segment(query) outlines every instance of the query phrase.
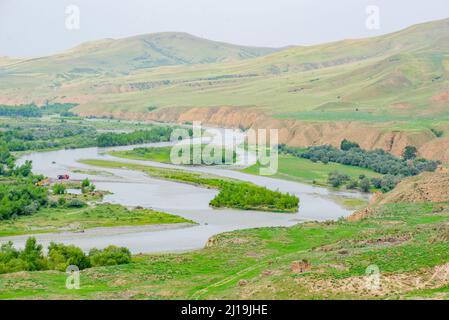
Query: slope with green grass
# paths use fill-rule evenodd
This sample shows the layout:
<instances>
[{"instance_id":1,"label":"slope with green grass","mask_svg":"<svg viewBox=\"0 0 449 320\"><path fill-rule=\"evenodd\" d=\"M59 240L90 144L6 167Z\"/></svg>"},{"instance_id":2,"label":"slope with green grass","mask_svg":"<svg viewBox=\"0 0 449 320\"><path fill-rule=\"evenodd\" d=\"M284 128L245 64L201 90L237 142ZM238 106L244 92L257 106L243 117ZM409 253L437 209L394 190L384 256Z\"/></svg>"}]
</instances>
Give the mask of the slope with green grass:
<instances>
[{"instance_id":1,"label":"slope with green grass","mask_svg":"<svg viewBox=\"0 0 449 320\"><path fill-rule=\"evenodd\" d=\"M369 218L356 222L341 221L332 223L306 223L287 228L262 228L225 233L214 237L205 249L181 254L138 255L127 265L93 268L81 272L81 290L68 290L65 286L66 276L65 272L28 272L0 275L0 298L75 299L288 299L394 299L432 298L448 299L449 279L440 273L449 262L448 226L448 203L434 204L400 204L380 206ZM369 287L370 280L366 275L366 269L376 267L380 270L381 287Z\"/></svg>"},{"instance_id":2,"label":"slope with green grass","mask_svg":"<svg viewBox=\"0 0 449 320\"><path fill-rule=\"evenodd\" d=\"M86 44L64 54L25 61L0 68L0 103L13 104L34 101L39 104L48 100L79 103L73 111L86 115L112 115L119 118L171 121L201 121L223 126L242 127L275 127L292 130L281 136L282 143L304 145L329 143L337 135L330 129L335 126L340 136L361 142L363 136L366 148L382 148L398 155L406 144L413 144L430 158L449 161L449 153L442 154L433 146L438 138L449 146L449 140L443 136L449 131L449 61L448 57L449 19L416 25L394 33L366 39L346 40L317 46L288 48L269 54L270 50L252 50L214 44L185 34L167 34L137 37ZM168 56L153 52L154 44L164 52L170 48ZM431 129L442 130L443 137L434 136Z\"/></svg>"}]
</instances>

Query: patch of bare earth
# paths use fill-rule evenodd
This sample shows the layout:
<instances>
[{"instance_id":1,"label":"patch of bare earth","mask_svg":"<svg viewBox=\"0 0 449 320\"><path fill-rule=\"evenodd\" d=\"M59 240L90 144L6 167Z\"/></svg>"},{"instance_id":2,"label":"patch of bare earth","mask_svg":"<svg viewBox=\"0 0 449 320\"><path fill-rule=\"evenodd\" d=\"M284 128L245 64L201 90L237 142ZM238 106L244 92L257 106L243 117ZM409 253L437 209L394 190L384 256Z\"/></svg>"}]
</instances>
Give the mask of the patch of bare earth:
<instances>
[{"instance_id":1,"label":"patch of bare earth","mask_svg":"<svg viewBox=\"0 0 449 320\"><path fill-rule=\"evenodd\" d=\"M388 297L390 296L399 298L408 293L418 290L424 290L440 288L449 284L449 264L446 264L438 266L419 270L412 272L384 274L382 273L363 276L355 276L343 279L319 279L308 277L300 277L295 279L296 283L301 286L307 288L311 293L319 295L325 292L330 292L334 294L348 294L362 298L367 298Z\"/></svg>"}]
</instances>

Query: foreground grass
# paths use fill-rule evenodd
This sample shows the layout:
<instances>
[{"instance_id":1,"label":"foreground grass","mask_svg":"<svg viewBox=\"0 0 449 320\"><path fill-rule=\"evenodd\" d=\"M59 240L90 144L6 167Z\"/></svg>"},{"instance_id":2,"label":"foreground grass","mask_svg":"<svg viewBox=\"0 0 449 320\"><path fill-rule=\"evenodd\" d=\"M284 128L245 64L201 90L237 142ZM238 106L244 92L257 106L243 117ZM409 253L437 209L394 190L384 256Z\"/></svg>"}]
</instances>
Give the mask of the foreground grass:
<instances>
[{"instance_id":1,"label":"foreground grass","mask_svg":"<svg viewBox=\"0 0 449 320\"><path fill-rule=\"evenodd\" d=\"M312 162L311 160L285 155L279 155L278 169L277 173L273 176L275 178L288 180L310 184L314 184L324 186L329 186L327 181L329 173L337 171L343 174L346 174L356 180L361 174L371 178L374 177L380 177L381 175L374 172L374 171L367 169L333 163L324 164L320 162ZM260 164L257 164L241 170L243 172L256 175L259 175Z\"/></svg>"},{"instance_id":2,"label":"foreground grass","mask_svg":"<svg viewBox=\"0 0 449 320\"><path fill-rule=\"evenodd\" d=\"M435 267L449 263L449 231L446 226L449 221L449 203L439 204L395 204L378 208L371 217L358 222L306 223L287 228L260 228L227 233L216 236L210 242L210 246L198 251L180 254L137 255L129 265L87 269L81 272L81 290L65 290L66 273L58 272L24 272L0 276L0 298L27 298L52 299L60 298L89 299L110 299L114 298L135 299L259 299L380 298L449 298L449 279L431 280ZM371 290L366 288L365 269L371 265L376 265L381 273L381 289ZM305 258L312 266L304 272L294 272L293 266Z\"/></svg>"},{"instance_id":3,"label":"foreground grass","mask_svg":"<svg viewBox=\"0 0 449 320\"><path fill-rule=\"evenodd\" d=\"M113 161L101 160L83 160L79 162L89 165L110 168L116 168L142 171L153 177L185 183L191 184L203 187L218 189L220 192L209 204L216 208L235 208L245 210L255 210L264 211L293 213L298 211L299 199L292 195L278 192L246 182L239 181L202 173L191 172L175 169L160 168L145 165L125 163Z\"/></svg>"},{"instance_id":4,"label":"foreground grass","mask_svg":"<svg viewBox=\"0 0 449 320\"><path fill-rule=\"evenodd\" d=\"M102 204L95 207L75 208L43 208L33 215L27 216L20 216L15 219L10 220L0 221L0 236L8 236L38 233L43 233L69 231L80 231L86 229L98 227L135 226L157 224L188 223L194 223L178 216L146 209L136 209L130 210L120 205Z\"/></svg>"}]
</instances>

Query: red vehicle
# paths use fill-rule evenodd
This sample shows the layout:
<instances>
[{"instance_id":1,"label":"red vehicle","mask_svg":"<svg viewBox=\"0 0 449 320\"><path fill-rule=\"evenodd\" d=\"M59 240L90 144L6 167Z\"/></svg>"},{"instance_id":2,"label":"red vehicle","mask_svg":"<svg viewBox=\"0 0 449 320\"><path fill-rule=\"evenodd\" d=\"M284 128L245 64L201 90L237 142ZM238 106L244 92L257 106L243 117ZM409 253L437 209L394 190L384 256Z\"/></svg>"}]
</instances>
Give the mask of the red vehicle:
<instances>
[{"instance_id":1,"label":"red vehicle","mask_svg":"<svg viewBox=\"0 0 449 320\"><path fill-rule=\"evenodd\" d=\"M59 175L57 176L58 180L69 180L69 175L65 174L63 175Z\"/></svg>"}]
</instances>

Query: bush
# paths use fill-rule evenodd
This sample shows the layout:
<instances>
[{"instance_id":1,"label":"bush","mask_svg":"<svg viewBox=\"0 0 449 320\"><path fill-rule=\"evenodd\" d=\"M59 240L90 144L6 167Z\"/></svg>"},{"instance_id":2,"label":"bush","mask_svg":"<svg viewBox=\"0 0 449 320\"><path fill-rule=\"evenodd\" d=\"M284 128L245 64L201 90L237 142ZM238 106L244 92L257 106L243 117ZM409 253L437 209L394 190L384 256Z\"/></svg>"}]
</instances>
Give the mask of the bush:
<instances>
[{"instance_id":1,"label":"bush","mask_svg":"<svg viewBox=\"0 0 449 320\"><path fill-rule=\"evenodd\" d=\"M27 180L20 180L15 183L7 184L0 184L0 220L4 220L9 219L14 216L27 215L35 213L39 208L47 203L47 192L45 188L35 186Z\"/></svg>"},{"instance_id":2,"label":"bush","mask_svg":"<svg viewBox=\"0 0 449 320\"><path fill-rule=\"evenodd\" d=\"M27 241L24 250L18 250L14 248L11 241L0 246L0 274L22 271L35 271L52 269L53 270L65 271L69 265L76 265L80 270L88 268L92 266L103 266L125 264L131 262L131 254L127 248L119 248L114 246L110 246L103 250L92 249L88 256L79 248L72 245L68 245L51 243L48 248L48 257L43 256L42 246L37 244L35 238L30 237Z\"/></svg>"},{"instance_id":3,"label":"bush","mask_svg":"<svg viewBox=\"0 0 449 320\"><path fill-rule=\"evenodd\" d=\"M82 208L88 205L84 202L78 199L72 199L67 202L66 202L65 206L68 208Z\"/></svg>"},{"instance_id":4,"label":"bush","mask_svg":"<svg viewBox=\"0 0 449 320\"><path fill-rule=\"evenodd\" d=\"M344 174L340 174L339 172L335 171L328 174L328 182L332 187L337 188L344 184L351 179L348 176Z\"/></svg>"},{"instance_id":5,"label":"bush","mask_svg":"<svg viewBox=\"0 0 449 320\"><path fill-rule=\"evenodd\" d=\"M350 140L344 139L341 143L340 148L341 150L346 151L347 151L353 148L360 148L360 147L357 143L349 141Z\"/></svg>"},{"instance_id":6,"label":"bush","mask_svg":"<svg viewBox=\"0 0 449 320\"><path fill-rule=\"evenodd\" d=\"M370 188L371 188L371 184L369 179L365 177L361 179L359 185L361 191L364 192L369 192Z\"/></svg>"},{"instance_id":7,"label":"bush","mask_svg":"<svg viewBox=\"0 0 449 320\"><path fill-rule=\"evenodd\" d=\"M77 266L80 270L91 267L91 264L89 259L81 249L72 245L57 244L52 242L48 248L48 252L49 266L53 269L61 271L65 271L69 265L73 265Z\"/></svg>"},{"instance_id":8,"label":"bush","mask_svg":"<svg viewBox=\"0 0 449 320\"><path fill-rule=\"evenodd\" d=\"M66 193L66 186L64 184L58 183L53 185L52 190L55 195L61 195Z\"/></svg>"},{"instance_id":9,"label":"bush","mask_svg":"<svg viewBox=\"0 0 449 320\"><path fill-rule=\"evenodd\" d=\"M108 266L115 265L126 264L131 262L131 253L127 248L121 247L112 246L108 246L108 247L102 250L97 249L93 249L89 251L89 256L92 266Z\"/></svg>"}]
</instances>

